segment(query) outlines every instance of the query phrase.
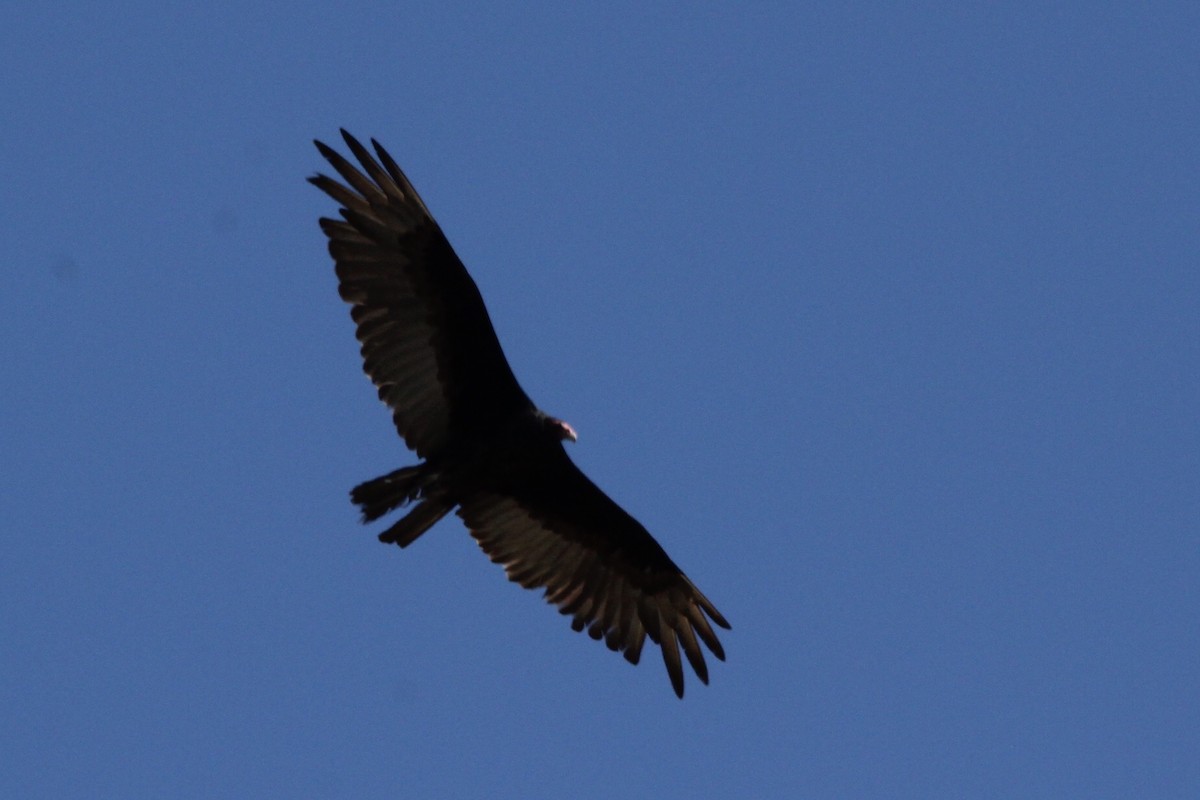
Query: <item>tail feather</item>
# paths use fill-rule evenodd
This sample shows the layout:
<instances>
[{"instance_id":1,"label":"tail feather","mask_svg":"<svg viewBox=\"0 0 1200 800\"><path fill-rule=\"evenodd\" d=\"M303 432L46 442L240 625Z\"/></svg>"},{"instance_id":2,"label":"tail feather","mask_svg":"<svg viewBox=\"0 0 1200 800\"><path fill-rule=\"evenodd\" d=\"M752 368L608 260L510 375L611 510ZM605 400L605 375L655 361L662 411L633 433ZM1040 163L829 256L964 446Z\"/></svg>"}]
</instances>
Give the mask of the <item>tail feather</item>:
<instances>
[{"instance_id":1,"label":"tail feather","mask_svg":"<svg viewBox=\"0 0 1200 800\"><path fill-rule=\"evenodd\" d=\"M396 509L401 507L418 498L428 481L422 473L422 464L396 470L388 474L360 484L351 491L352 502L360 507L364 524L373 521Z\"/></svg>"},{"instance_id":2,"label":"tail feather","mask_svg":"<svg viewBox=\"0 0 1200 800\"><path fill-rule=\"evenodd\" d=\"M380 542L395 543L402 547L408 546L452 509L455 503L449 503L435 491L431 497L428 491L435 481L435 474L426 469L426 465L421 464L402 468L356 486L351 492L351 500L360 507L364 524L373 521L396 509L401 508L416 500L421 501L403 518L379 535Z\"/></svg>"},{"instance_id":3,"label":"tail feather","mask_svg":"<svg viewBox=\"0 0 1200 800\"><path fill-rule=\"evenodd\" d=\"M440 499L425 499L403 518L379 535L379 541L386 543L394 543L403 548L408 546L449 512L453 508L453 504Z\"/></svg>"}]
</instances>

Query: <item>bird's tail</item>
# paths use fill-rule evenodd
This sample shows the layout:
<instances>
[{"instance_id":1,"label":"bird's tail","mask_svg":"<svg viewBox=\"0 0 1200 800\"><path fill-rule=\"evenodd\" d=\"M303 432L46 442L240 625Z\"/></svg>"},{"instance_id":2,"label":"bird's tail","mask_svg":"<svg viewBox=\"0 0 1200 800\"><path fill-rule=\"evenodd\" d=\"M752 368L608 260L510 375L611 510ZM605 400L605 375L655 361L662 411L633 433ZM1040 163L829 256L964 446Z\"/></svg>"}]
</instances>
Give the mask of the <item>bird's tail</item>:
<instances>
[{"instance_id":1,"label":"bird's tail","mask_svg":"<svg viewBox=\"0 0 1200 800\"><path fill-rule=\"evenodd\" d=\"M370 522L417 499L422 500L414 509L379 536L380 541L387 543L397 543L401 548L408 546L452 509L454 504L448 503L435 492L428 491L435 482L435 475L423 464L399 469L381 477L360 484L351 491L351 500L361 508L363 523Z\"/></svg>"},{"instance_id":2,"label":"bird's tail","mask_svg":"<svg viewBox=\"0 0 1200 800\"><path fill-rule=\"evenodd\" d=\"M396 470L388 474L360 484L351 491L352 502L360 507L364 524L373 521L395 509L404 506L418 497L428 482L423 474L423 465L416 465Z\"/></svg>"}]
</instances>

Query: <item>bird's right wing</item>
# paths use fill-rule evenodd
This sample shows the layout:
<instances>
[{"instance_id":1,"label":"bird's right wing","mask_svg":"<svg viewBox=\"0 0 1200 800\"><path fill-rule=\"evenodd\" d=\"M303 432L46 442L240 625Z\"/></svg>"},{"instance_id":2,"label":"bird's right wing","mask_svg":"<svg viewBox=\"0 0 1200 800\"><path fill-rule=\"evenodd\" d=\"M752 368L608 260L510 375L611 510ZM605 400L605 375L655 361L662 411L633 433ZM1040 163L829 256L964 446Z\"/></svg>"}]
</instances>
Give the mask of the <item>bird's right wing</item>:
<instances>
[{"instance_id":1,"label":"bird's right wing","mask_svg":"<svg viewBox=\"0 0 1200 800\"><path fill-rule=\"evenodd\" d=\"M531 404L511 371L475 283L402 171L379 144L372 140L378 160L344 129L341 134L363 171L318 140L316 147L345 181L345 185L321 173L308 180L341 204L341 220L322 218L319 224L329 239L329 251L335 261L340 294L351 305L366 372L378 389L379 396L392 410L395 425L408 446L424 457L444 444L451 429L478 429Z\"/></svg>"}]
</instances>

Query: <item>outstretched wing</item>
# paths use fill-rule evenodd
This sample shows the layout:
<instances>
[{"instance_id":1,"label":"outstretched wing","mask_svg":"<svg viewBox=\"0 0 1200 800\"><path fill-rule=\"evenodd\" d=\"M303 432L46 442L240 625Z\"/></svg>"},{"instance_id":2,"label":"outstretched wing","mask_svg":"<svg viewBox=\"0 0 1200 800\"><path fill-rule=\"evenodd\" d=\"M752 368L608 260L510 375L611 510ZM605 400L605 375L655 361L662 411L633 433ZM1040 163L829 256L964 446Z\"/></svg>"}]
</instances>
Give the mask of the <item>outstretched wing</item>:
<instances>
[{"instance_id":1,"label":"outstretched wing","mask_svg":"<svg viewBox=\"0 0 1200 800\"><path fill-rule=\"evenodd\" d=\"M501 487L470 496L457 511L490 559L504 566L509 578L527 588L544 588L546 599L572 618L572 628L583 631L638 664L646 635L659 646L676 695L683 697L684 680L680 648L703 683L709 682L701 641L721 661L725 654L708 620L728 630L728 622L667 555L645 528L600 490L570 460L560 446L553 447L555 455L539 462L531 471L508 476Z\"/></svg>"},{"instance_id":2,"label":"outstretched wing","mask_svg":"<svg viewBox=\"0 0 1200 800\"><path fill-rule=\"evenodd\" d=\"M531 404L506 361L477 287L413 187L388 153L372 139L377 159L343 129L342 135L363 171L317 140L316 146L346 184L320 173L308 180L341 204L341 220L320 218L336 267L341 297L351 304L366 372L378 389L379 396L392 410L394 422L409 448L423 457L441 448L451 431L479 430Z\"/></svg>"}]
</instances>

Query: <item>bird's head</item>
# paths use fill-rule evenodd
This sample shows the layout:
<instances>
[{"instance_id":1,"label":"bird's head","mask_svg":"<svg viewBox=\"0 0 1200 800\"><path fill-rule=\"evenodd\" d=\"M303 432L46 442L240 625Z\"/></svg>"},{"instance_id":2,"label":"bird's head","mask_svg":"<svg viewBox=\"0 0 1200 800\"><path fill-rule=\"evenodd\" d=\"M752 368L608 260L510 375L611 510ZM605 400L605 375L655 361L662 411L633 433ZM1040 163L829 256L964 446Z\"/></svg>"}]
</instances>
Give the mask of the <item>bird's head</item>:
<instances>
[{"instance_id":1,"label":"bird's head","mask_svg":"<svg viewBox=\"0 0 1200 800\"><path fill-rule=\"evenodd\" d=\"M547 428L560 440L568 440L572 442L577 442L577 434L571 425L563 420L547 416L544 421Z\"/></svg>"}]
</instances>

